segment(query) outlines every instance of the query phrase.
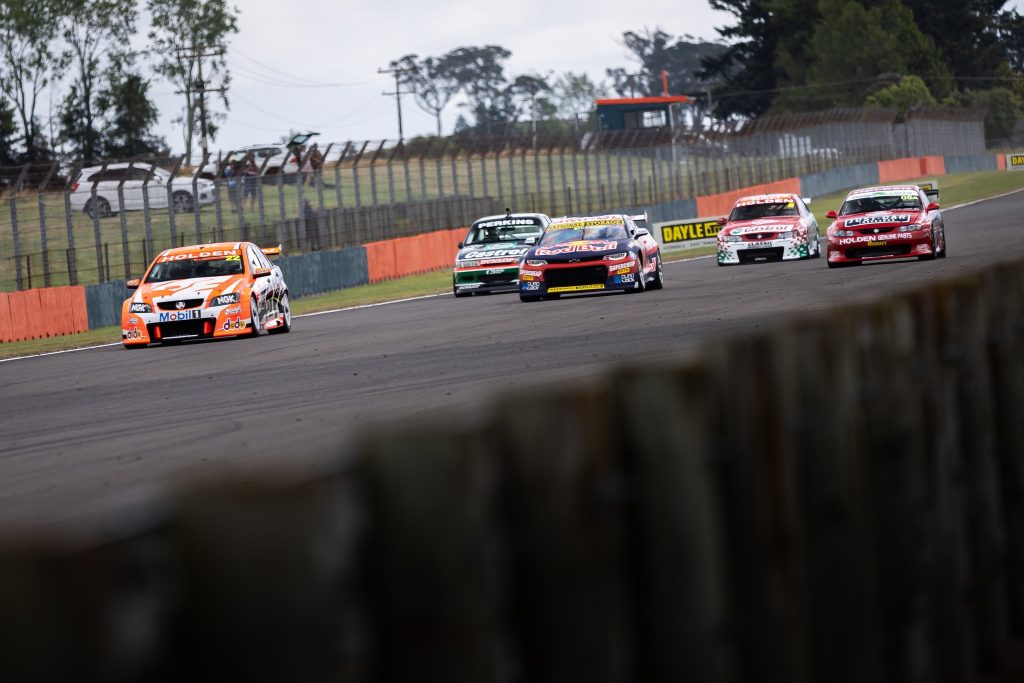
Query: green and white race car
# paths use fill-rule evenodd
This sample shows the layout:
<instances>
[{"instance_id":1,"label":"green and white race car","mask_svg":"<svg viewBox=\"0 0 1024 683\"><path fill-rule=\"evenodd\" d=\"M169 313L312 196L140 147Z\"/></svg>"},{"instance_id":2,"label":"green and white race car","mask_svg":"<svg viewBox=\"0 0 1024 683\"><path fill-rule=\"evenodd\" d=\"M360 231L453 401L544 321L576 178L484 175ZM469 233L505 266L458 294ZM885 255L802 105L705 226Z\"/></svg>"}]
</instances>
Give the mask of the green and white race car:
<instances>
[{"instance_id":1,"label":"green and white race car","mask_svg":"<svg viewBox=\"0 0 1024 683\"><path fill-rule=\"evenodd\" d=\"M460 243L453 270L453 290L456 297L466 297L476 293L501 291L518 292L518 277L520 261L530 246L525 243L528 238L539 238L550 222L549 216L541 213L512 213L506 209L506 214L482 217L472 224L464 241Z\"/></svg>"}]
</instances>

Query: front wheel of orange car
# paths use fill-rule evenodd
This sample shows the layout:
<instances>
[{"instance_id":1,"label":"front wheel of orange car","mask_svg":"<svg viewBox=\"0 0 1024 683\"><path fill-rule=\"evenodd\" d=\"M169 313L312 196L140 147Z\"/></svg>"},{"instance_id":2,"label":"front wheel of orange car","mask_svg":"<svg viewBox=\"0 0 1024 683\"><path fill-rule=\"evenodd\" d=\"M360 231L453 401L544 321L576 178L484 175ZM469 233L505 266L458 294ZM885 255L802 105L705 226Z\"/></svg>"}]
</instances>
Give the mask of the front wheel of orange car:
<instances>
[{"instance_id":1,"label":"front wheel of orange car","mask_svg":"<svg viewBox=\"0 0 1024 683\"><path fill-rule=\"evenodd\" d=\"M262 332L262 323L259 312L258 304L255 297L250 297L250 304L251 319L250 326L250 337L258 337Z\"/></svg>"},{"instance_id":2,"label":"front wheel of orange car","mask_svg":"<svg viewBox=\"0 0 1024 683\"><path fill-rule=\"evenodd\" d=\"M287 293L284 293L281 297L278 303L278 314L282 319L282 324L274 328L269 330L269 334L282 334L290 332L291 326L291 316L290 305Z\"/></svg>"}]
</instances>

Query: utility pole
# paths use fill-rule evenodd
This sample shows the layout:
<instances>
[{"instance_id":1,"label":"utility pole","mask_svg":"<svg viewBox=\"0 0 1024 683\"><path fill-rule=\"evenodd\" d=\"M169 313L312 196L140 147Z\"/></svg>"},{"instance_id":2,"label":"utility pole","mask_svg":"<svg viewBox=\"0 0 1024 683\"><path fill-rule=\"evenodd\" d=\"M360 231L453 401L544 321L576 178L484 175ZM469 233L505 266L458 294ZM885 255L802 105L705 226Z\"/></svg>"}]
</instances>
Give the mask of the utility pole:
<instances>
[{"instance_id":1,"label":"utility pole","mask_svg":"<svg viewBox=\"0 0 1024 683\"><path fill-rule=\"evenodd\" d=\"M207 46L192 46L178 49L179 58L195 61L197 65L197 77L189 83L186 91L177 91L178 95L187 92L197 94L200 118L200 128L201 136L200 143L203 153L203 163L207 160L209 153L208 127L205 94L209 92L225 92L227 88L208 88L203 76L203 60L210 57L221 56L224 50Z\"/></svg>"},{"instance_id":2,"label":"utility pole","mask_svg":"<svg viewBox=\"0 0 1024 683\"><path fill-rule=\"evenodd\" d=\"M408 91L401 90L401 76L406 73L410 73L414 70L407 68L402 68L397 66L393 66L388 68L379 68L377 73L394 75L395 81L395 88L394 92L383 92L382 94L386 96L394 95L396 102L399 138L399 142L404 141L404 135L402 118L401 101L400 97L404 94L412 94Z\"/></svg>"}]
</instances>

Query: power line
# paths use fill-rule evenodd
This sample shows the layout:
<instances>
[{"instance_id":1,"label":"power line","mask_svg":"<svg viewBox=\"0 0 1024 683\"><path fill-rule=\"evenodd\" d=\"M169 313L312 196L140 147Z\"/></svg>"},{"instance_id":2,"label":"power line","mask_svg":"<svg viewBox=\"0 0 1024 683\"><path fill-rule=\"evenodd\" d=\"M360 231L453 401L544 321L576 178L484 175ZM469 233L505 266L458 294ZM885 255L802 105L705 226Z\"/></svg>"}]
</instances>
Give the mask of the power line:
<instances>
[{"instance_id":1,"label":"power line","mask_svg":"<svg viewBox=\"0 0 1024 683\"><path fill-rule=\"evenodd\" d=\"M203 158L204 164L209 155L208 129L205 96L207 92L226 92L226 88L208 88L203 76L203 63L206 58L223 56L224 52L223 48L218 48L211 52L205 51L216 47L214 46L193 46L186 48L178 48L177 53L179 58L187 58L195 62L197 66L197 77L187 84L185 92L180 90L178 94L193 93L198 95L198 99L200 114L201 147L203 151ZM191 115L189 119L191 126Z\"/></svg>"},{"instance_id":2,"label":"power line","mask_svg":"<svg viewBox=\"0 0 1024 683\"><path fill-rule=\"evenodd\" d=\"M265 74L259 74L256 70L248 69L250 73L269 79L273 79L288 87L309 88L320 88L349 87L361 85L371 82L370 74L346 81L330 82L319 81L291 74L247 55L236 48L232 47L230 51L278 75L272 76ZM239 65L235 63L234 65L237 69Z\"/></svg>"},{"instance_id":3,"label":"power line","mask_svg":"<svg viewBox=\"0 0 1024 683\"><path fill-rule=\"evenodd\" d=\"M401 90L401 75L408 73L412 73L414 70L410 68L403 68L396 66L389 66L391 67L378 69L378 73L393 75L395 80L395 90L391 92L384 91L382 94L386 96L394 95L396 102L398 122L399 141L401 142L404 138L400 95L412 93Z\"/></svg>"}]
</instances>

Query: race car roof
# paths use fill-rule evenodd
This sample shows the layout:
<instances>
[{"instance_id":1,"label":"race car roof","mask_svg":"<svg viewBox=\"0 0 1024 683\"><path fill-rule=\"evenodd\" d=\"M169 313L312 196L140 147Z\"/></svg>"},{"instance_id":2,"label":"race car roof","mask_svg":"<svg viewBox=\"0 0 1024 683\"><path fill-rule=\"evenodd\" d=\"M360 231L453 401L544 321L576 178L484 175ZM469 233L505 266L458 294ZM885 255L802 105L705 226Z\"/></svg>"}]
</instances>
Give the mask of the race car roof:
<instances>
[{"instance_id":1,"label":"race car roof","mask_svg":"<svg viewBox=\"0 0 1024 683\"><path fill-rule=\"evenodd\" d=\"M495 221L507 219L524 218L529 218L541 220L551 220L546 214L541 213L519 212L521 213L501 214L482 217L474 221L474 225L478 223L489 221Z\"/></svg>"},{"instance_id":2,"label":"race car roof","mask_svg":"<svg viewBox=\"0 0 1024 683\"><path fill-rule=\"evenodd\" d=\"M771 193L773 194L752 195L739 198L736 202L735 206L746 206L759 204L776 203L795 201L797 195L789 193Z\"/></svg>"},{"instance_id":3,"label":"race car roof","mask_svg":"<svg viewBox=\"0 0 1024 683\"><path fill-rule=\"evenodd\" d=\"M158 255L162 257L203 252L225 251L238 252L246 242L221 242L219 243L211 243L191 245L166 249Z\"/></svg>"},{"instance_id":4,"label":"race car roof","mask_svg":"<svg viewBox=\"0 0 1024 683\"><path fill-rule=\"evenodd\" d=\"M626 217L621 215L607 215L584 217L563 217L552 220L549 230L564 229L577 229L589 227L596 227L612 225L621 225L625 223Z\"/></svg>"},{"instance_id":5,"label":"race car roof","mask_svg":"<svg viewBox=\"0 0 1024 683\"><path fill-rule=\"evenodd\" d=\"M850 192L846 197L849 198L867 196L887 196L910 192L916 193L922 190L916 185L894 185L892 186L880 186L856 189Z\"/></svg>"}]
</instances>

